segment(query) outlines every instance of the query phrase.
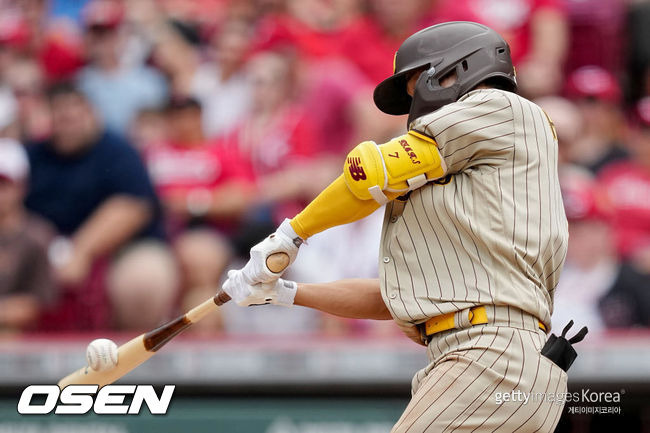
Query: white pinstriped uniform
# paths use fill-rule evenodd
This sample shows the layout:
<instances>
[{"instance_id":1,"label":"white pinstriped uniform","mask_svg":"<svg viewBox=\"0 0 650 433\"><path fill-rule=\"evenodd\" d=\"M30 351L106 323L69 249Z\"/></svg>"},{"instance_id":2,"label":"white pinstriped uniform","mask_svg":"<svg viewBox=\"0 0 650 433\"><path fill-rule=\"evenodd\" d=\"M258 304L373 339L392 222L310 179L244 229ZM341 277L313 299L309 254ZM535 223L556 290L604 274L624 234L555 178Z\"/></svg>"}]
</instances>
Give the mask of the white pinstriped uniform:
<instances>
[{"instance_id":1,"label":"white pinstriped uniform","mask_svg":"<svg viewBox=\"0 0 650 433\"><path fill-rule=\"evenodd\" d=\"M432 317L481 305L500 307L488 307L489 324L434 335L429 347L430 364L414 377L413 399L394 431L437 432L449 429L490 431L497 427L510 432L526 421L523 431L552 431L563 406L544 403L528 420L530 408L497 406L493 396L484 393L518 389L544 392L548 387L566 391L566 374L539 353L545 334L538 329L537 318L549 329L553 294L566 254L568 234L557 175L557 142L551 122L541 108L516 94L494 89L481 89L470 92L458 101L416 120L410 128L434 138L448 168L448 184L432 183L412 192L406 202L394 201L387 206L380 253L380 279L383 298L395 320L403 324L419 324Z\"/></svg>"}]
</instances>

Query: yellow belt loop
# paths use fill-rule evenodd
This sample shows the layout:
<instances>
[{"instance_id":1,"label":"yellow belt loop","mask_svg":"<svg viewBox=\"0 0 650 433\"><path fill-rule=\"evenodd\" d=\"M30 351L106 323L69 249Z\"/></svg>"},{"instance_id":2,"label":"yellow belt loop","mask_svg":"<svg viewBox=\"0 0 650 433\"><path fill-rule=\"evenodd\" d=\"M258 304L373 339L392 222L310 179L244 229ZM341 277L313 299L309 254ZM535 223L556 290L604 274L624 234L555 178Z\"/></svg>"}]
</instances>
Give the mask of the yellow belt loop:
<instances>
[{"instance_id":1,"label":"yellow belt loop","mask_svg":"<svg viewBox=\"0 0 650 433\"><path fill-rule=\"evenodd\" d=\"M473 316L469 322L473 325L484 324L488 324L488 319L486 309L484 306L480 306L471 310L473 312Z\"/></svg>"},{"instance_id":2,"label":"yellow belt loop","mask_svg":"<svg viewBox=\"0 0 650 433\"><path fill-rule=\"evenodd\" d=\"M456 312L451 312L431 318L425 324L426 335L429 336L455 328L456 326L454 319ZM469 309L468 316L469 322L473 325L487 324L488 320L487 311L484 305ZM538 321L538 327L547 333L547 329L543 322Z\"/></svg>"}]
</instances>

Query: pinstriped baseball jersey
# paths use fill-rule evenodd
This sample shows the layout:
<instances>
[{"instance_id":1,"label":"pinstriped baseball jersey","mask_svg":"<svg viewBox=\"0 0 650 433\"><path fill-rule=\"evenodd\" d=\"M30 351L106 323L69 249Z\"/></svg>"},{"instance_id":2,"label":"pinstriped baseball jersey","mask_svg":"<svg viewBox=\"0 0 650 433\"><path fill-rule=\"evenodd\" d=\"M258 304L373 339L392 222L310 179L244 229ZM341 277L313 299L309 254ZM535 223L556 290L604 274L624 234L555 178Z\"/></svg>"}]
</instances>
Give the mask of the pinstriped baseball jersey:
<instances>
[{"instance_id":1,"label":"pinstriped baseball jersey","mask_svg":"<svg viewBox=\"0 0 650 433\"><path fill-rule=\"evenodd\" d=\"M412 129L434 138L448 168L448 182L431 183L411 193L405 202L394 201L387 205L380 252L380 277L383 298L394 318L403 323L420 323L431 317L481 304L511 305L529 313L550 325L553 293L566 255L568 232L557 176L557 142L553 126L543 110L533 103L513 93L492 89L481 89L470 92L458 101L420 118L410 124Z\"/></svg>"}]
</instances>

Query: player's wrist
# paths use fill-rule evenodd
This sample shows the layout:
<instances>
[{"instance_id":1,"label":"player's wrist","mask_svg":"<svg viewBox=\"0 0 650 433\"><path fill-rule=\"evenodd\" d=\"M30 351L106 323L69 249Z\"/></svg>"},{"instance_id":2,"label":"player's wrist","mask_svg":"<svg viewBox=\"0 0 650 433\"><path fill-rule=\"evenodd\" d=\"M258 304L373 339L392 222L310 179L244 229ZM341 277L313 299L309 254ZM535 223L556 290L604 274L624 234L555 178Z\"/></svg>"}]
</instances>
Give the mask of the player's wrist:
<instances>
[{"instance_id":1,"label":"player's wrist","mask_svg":"<svg viewBox=\"0 0 650 433\"><path fill-rule=\"evenodd\" d=\"M298 287L297 283L293 281L281 279L278 279L276 283L276 291L277 295L274 299L272 303L276 305L280 305L288 307L293 306Z\"/></svg>"},{"instance_id":2,"label":"player's wrist","mask_svg":"<svg viewBox=\"0 0 650 433\"><path fill-rule=\"evenodd\" d=\"M306 240L298 234L294 228L292 224L292 220L287 218L277 227L276 233L280 234L290 241L296 248L296 249L300 247Z\"/></svg>"}]
</instances>

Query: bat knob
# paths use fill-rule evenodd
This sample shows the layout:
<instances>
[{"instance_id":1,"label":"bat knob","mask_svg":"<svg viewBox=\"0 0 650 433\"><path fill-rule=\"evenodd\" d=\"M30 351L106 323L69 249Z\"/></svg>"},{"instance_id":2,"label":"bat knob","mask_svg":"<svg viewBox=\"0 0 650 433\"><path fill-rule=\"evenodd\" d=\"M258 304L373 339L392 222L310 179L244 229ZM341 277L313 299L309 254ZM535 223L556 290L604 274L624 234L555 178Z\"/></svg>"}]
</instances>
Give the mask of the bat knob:
<instances>
[{"instance_id":1,"label":"bat knob","mask_svg":"<svg viewBox=\"0 0 650 433\"><path fill-rule=\"evenodd\" d=\"M221 289L220 289L214 297L213 299L215 304L219 306L220 306L231 300L231 297L225 292Z\"/></svg>"}]
</instances>

